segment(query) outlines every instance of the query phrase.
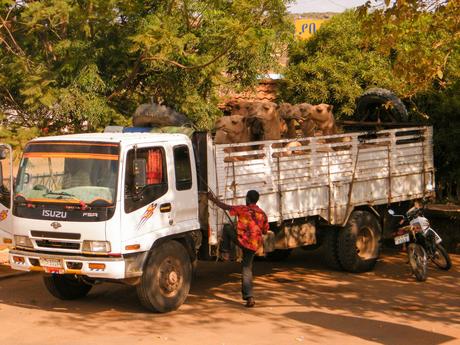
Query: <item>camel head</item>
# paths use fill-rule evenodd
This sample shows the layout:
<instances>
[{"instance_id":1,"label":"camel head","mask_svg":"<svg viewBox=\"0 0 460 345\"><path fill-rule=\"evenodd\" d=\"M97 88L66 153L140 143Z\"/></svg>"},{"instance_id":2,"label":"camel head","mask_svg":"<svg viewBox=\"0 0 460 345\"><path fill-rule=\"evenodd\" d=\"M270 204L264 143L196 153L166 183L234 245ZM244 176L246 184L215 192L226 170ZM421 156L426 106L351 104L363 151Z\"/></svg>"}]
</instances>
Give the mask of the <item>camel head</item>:
<instances>
[{"instance_id":1,"label":"camel head","mask_svg":"<svg viewBox=\"0 0 460 345\"><path fill-rule=\"evenodd\" d=\"M337 129L332 111L334 106L327 104L319 104L313 106L313 111L310 115L311 119L316 123L318 127L323 133L323 135L332 135L337 133Z\"/></svg>"},{"instance_id":2,"label":"camel head","mask_svg":"<svg viewBox=\"0 0 460 345\"><path fill-rule=\"evenodd\" d=\"M326 135L335 134L337 131L334 118L332 111L334 106L328 104L324 104L312 105L307 103L303 103L295 106L296 114L301 117L301 122L310 121L314 122L312 123L301 124L302 130L306 135L306 131L311 132L312 128L315 126L322 131L322 134Z\"/></svg>"},{"instance_id":3,"label":"camel head","mask_svg":"<svg viewBox=\"0 0 460 345\"><path fill-rule=\"evenodd\" d=\"M278 111L280 118L287 120L296 119L294 120L299 120L300 118L296 110L296 106L289 103L281 103L278 107Z\"/></svg>"},{"instance_id":4,"label":"camel head","mask_svg":"<svg viewBox=\"0 0 460 345\"><path fill-rule=\"evenodd\" d=\"M251 104L248 109L248 117L256 117L264 121L270 121L278 117L277 105L275 103L266 101L260 101L256 102L251 102Z\"/></svg>"},{"instance_id":5,"label":"camel head","mask_svg":"<svg viewBox=\"0 0 460 345\"><path fill-rule=\"evenodd\" d=\"M246 117L239 115L223 116L217 120L215 126L216 131L215 142L217 144L240 143L250 141L248 126Z\"/></svg>"},{"instance_id":6,"label":"camel head","mask_svg":"<svg viewBox=\"0 0 460 345\"><path fill-rule=\"evenodd\" d=\"M248 116L251 107L253 102L241 100L236 100L238 101L232 101L226 104L231 108L230 113L231 115L235 115Z\"/></svg>"},{"instance_id":7,"label":"camel head","mask_svg":"<svg viewBox=\"0 0 460 345\"><path fill-rule=\"evenodd\" d=\"M251 132L255 140L275 140L281 138L281 127L280 118L278 112L278 107L275 103L271 102L261 101L263 102L253 102L250 108L249 107L248 120L251 128Z\"/></svg>"}]
</instances>

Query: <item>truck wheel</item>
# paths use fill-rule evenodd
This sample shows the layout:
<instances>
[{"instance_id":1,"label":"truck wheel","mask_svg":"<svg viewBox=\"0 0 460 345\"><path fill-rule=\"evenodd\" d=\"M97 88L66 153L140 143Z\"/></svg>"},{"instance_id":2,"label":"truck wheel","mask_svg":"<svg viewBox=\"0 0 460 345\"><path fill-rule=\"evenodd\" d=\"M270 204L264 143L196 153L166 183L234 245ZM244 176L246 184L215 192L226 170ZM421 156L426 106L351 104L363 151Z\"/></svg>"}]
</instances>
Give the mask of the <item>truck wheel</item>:
<instances>
[{"instance_id":1,"label":"truck wheel","mask_svg":"<svg viewBox=\"0 0 460 345\"><path fill-rule=\"evenodd\" d=\"M322 229L321 234L321 254L323 259L327 266L333 269L337 270L341 270L343 269L341 265L338 257L337 246L337 241L338 233L337 229L330 227L332 228L326 228Z\"/></svg>"},{"instance_id":2,"label":"truck wheel","mask_svg":"<svg viewBox=\"0 0 460 345\"><path fill-rule=\"evenodd\" d=\"M140 283L137 287L137 294L142 305L148 309L153 311L162 313L172 311L177 309L182 305L186 298L190 289L192 273L192 265L187 251L182 244L173 240L162 244L158 247L153 249L144 268Z\"/></svg>"},{"instance_id":3,"label":"truck wheel","mask_svg":"<svg viewBox=\"0 0 460 345\"><path fill-rule=\"evenodd\" d=\"M338 240L338 254L339 260L343 268L347 271L356 273L368 271L372 270L376 263L379 255L380 250L381 228L379 223L375 216L369 212L365 211L354 211L351 215L345 227L339 231Z\"/></svg>"},{"instance_id":4,"label":"truck wheel","mask_svg":"<svg viewBox=\"0 0 460 345\"><path fill-rule=\"evenodd\" d=\"M292 250L293 249L277 249L273 251L266 254L266 259L269 261L275 262L282 261L288 258Z\"/></svg>"},{"instance_id":5,"label":"truck wheel","mask_svg":"<svg viewBox=\"0 0 460 345\"><path fill-rule=\"evenodd\" d=\"M44 284L48 291L55 297L62 300L72 300L80 298L86 296L93 286L86 283L79 277L74 275L61 275L53 274L51 275L44 275L43 278Z\"/></svg>"},{"instance_id":6,"label":"truck wheel","mask_svg":"<svg viewBox=\"0 0 460 345\"><path fill-rule=\"evenodd\" d=\"M358 120L368 122L408 122L408 113L406 108L402 101L392 92L386 89L378 88L371 88L363 93L358 99L356 103L356 112Z\"/></svg>"}]
</instances>

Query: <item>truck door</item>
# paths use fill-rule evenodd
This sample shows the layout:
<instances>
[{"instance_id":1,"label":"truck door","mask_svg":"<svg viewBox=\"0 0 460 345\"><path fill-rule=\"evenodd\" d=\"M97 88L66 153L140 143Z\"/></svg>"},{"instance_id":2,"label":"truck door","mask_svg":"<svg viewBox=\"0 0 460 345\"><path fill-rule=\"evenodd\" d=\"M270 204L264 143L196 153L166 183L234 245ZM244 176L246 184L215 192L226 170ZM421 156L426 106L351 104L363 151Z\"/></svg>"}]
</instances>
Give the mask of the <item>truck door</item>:
<instances>
[{"instance_id":1,"label":"truck door","mask_svg":"<svg viewBox=\"0 0 460 345\"><path fill-rule=\"evenodd\" d=\"M173 146L174 168L174 186L176 196L174 202L174 209L172 213L173 223L179 233L180 232L198 228L198 195L196 183L193 183L192 170L191 153L189 147L183 144Z\"/></svg>"},{"instance_id":2,"label":"truck door","mask_svg":"<svg viewBox=\"0 0 460 345\"><path fill-rule=\"evenodd\" d=\"M0 249L5 246L9 247L12 246L12 240L13 236L12 231L12 214L11 210L12 204L12 192L13 186L12 175L12 151L11 146L4 144L0 144L0 195Z\"/></svg>"},{"instance_id":3,"label":"truck door","mask_svg":"<svg viewBox=\"0 0 460 345\"><path fill-rule=\"evenodd\" d=\"M134 147L127 152L126 159L124 179L124 207L122 219L122 238L124 241L152 233L159 237L168 235L172 221L171 213L174 194L170 187L170 179L167 172L173 168L168 166L165 147L159 145L148 147ZM143 248L147 250L151 248Z\"/></svg>"}]
</instances>

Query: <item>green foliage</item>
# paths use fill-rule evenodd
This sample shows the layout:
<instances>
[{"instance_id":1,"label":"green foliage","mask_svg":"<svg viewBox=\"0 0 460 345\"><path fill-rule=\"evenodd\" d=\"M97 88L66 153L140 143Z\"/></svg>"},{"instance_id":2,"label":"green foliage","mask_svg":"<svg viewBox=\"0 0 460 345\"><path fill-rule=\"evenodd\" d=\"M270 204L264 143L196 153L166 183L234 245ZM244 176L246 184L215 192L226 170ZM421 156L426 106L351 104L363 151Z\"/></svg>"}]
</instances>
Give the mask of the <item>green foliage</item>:
<instances>
[{"instance_id":1,"label":"green foliage","mask_svg":"<svg viewBox=\"0 0 460 345\"><path fill-rule=\"evenodd\" d=\"M419 111L429 115L429 120L434 128L434 145L435 163L440 194L444 197L451 197L456 196L458 201L460 197L460 101L460 49L453 52L443 74L443 79L439 81L430 89L424 92L417 94L414 98L414 102L417 106Z\"/></svg>"},{"instance_id":2,"label":"green foliage","mask_svg":"<svg viewBox=\"0 0 460 345\"><path fill-rule=\"evenodd\" d=\"M420 92L424 92L431 88L434 82L444 82L444 73L453 55L460 47L460 1L440 1L428 0L424 1L410 0L397 0L392 6L388 6L364 14L365 7L362 9L361 18L362 31L365 38L366 51L375 50L390 61L392 75L403 81L397 90L403 98L410 98Z\"/></svg>"},{"instance_id":3,"label":"green foliage","mask_svg":"<svg viewBox=\"0 0 460 345\"><path fill-rule=\"evenodd\" d=\"M0 142L8 144L13 147L14 151L13 153L14 163L17 164L22 155L22 151L28 141L40 135L43 135L38 128L33 127L31 128L21 128L9 129L3 126L0 126Z\"/></svg>"},{"instance_id":4,"label":"green foliage","mask_svg":"<svg viewBox=\"0 0 460 345\"><path fill-rule=\"evenodd\" d=\"M460 93L460 1L439 2L435 1L398 0L393 2L374 1L378 6L369 11L370 3L356 11L349 11L334 17L327 23L323 25L316 35L308 41L294 42L290 48L290 60L286 73L285 87L281 89L283 99L290 102L329 103L335 105L335 114L342 118L352 115L355 108L355 99L365 90L373 86L391 89L405 101L412 115L426 121L434 126L434 149L438 180L444 188L457 189L457 198L460 198L460 162L458 154L460 150Z\"/></svg>"},{"instance_id":5,"label":"green foliage","mask_svg":"<svg viewBox=\"0 0 460 345\"><path fill-rule=\"evenodd\" d=\"M460 47L460 2L453 1L444 6L430 8L420 7L420 1L396 1L395 6L378 8L368 13L366 6L357 11L349 11L334 17L322 27L314 37L306 41L293 42L290 48L290 62L286 72L286 84L282 91L282 98L287 101L316 103L323 102L333 104L339 117L345 117L353 114L355 106L355 99L365 90L371 87L389 88L412 105L411 109L418 109L412 100L416 94L430 90L434 84L446 88L450 82L446 77L446 71Z\"/></svg>"},{"instance_id":6,"label":"green foliage","mask_svg":"<svg viewBox=\"0 0 460 345\"><path fill-rule=\"evenodd\" d=\"M365 51L364 46L364 35L359 26L360 19L358 13L349 11L334 17L328 22L324 24L314 37L309 40L294 42L290 48L290 62L286 72L285 87L281 87L283 99L292 103L306 102L311 103L325 103L334 104L335 112L341 116L349 116L353 114L355 106L355 99L367 88L371 86L378 86L396 90L401 81L391 76L391 66L387 58L373 51Z\"/></svg>"},{"instance_id":7,"label":"green foliage","mask_svg":"<svg viewBox=\"0 0 460 345\"><path fill-rule=\"evenodd\" d=\"M139 104L151 101L168 105L188 115L199 128L208 128L219 111L217 107L219 91L223 86L235 89L254 85L258 74L275 67L277 60L272 58L288 41L292 28L286 18L286 5L290 0L263 0L207 1L191 0L150 2L146 1L96 0L75 1L71 0L49 0L26 2L2 0L0 4L0 21L7 23L0 26L0 111L10 114L3 123L13 129L23 127L45 129L48 133L91 131L109 124L126 124Z\"/></svg>"}]
</instances>

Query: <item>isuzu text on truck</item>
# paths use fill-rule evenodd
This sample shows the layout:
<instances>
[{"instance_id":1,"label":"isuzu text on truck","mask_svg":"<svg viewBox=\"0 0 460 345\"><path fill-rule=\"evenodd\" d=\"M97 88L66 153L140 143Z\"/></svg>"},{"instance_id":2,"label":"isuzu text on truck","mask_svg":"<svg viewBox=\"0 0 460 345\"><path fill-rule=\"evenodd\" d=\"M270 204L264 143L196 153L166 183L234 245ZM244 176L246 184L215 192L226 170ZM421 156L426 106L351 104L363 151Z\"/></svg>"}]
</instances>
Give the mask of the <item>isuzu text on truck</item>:
<instances>
[{"instance_id":1,"label":"isuzu text on truck","mask_svg":"<svg viewBox=\"0 0 460 345\"><path fill-rule=\"evenodd\" d=\"M162 313L176 309L185 301L190 288L192 273L198 259L216 259L223 225L230 221L220 209L207 200L208 188L227 204L242 204L247 190L256 188L261 196L259 204L266 212L275 235L265 248L271 258L285 256L292 248L321 245L327 262L338 268L353 272L370 271L377 261L387 205L421 197L430 192L434 181L431 127L412 127L368 133L364 132L304 139L301 146L284 147L288 140L226 145L215 145L208 133L195 133L191 138L182 134L147 133L131 128L131 133L116 132L45 137L32 140L25 147L13 188L8 168L7 147L2 145L3 183L0 211L3 242L12 242L9 258L12 269L42 272L45 285L51 294L64 300L84 297L95 283L117 281L136 286L140 302L148 308ZM239 152L231 148L243 145L253 150Z\"/></svg>"}]
</instances>

